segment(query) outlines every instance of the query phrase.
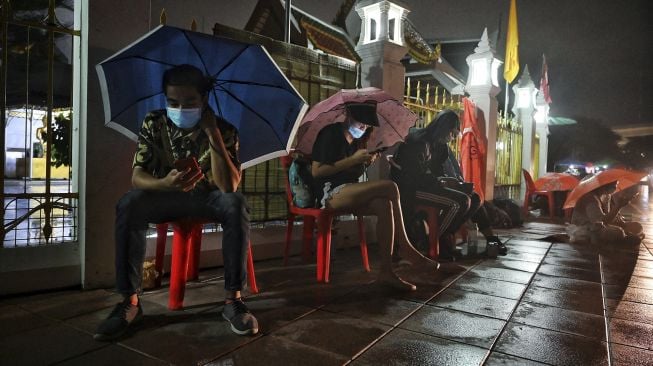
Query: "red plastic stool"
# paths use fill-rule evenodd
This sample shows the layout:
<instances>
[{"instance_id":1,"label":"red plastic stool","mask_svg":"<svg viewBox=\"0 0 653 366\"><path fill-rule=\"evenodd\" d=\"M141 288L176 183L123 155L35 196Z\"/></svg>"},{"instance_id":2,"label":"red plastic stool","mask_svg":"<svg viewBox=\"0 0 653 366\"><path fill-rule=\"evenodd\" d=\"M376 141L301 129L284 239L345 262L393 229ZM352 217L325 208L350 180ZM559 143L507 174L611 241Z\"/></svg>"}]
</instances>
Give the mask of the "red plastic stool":
<instances>
[{"instance_id":1,"label":"red plastic stool","mask_svg":"<svg viewBox=\"0 0 653 366\"><path fill-rule=\"evenodd\" d=\"M414 212L420 211L424 211L427 215L427 221L429 228L429 249L428 256L433 259L437 260L439 253L439 223L438 216L439 218L440 209L433 206L423 205L417 205Z\"/></svg>"},{"instance_id":2,"label":"red plastic stool","mask_svg":"<svg viewBox=\"0 0 653 366\"><path fill-rule=\"evenodd\" d=\"M302 256L305 261L310 261L310 248L313 238L313 229L317 224L317 240L316 257L317 265L316 272L317 281L328 283L330 276L331 230L333 220L335 216L335 212L327 209L309 208L301 208L294 205L292 195L288 173L289 168L292 162L292 156L285 156L280 158L285 174L286 195L288 206L288 224L286 232L286 236L284 252L284 265L287 264L290 248L295 217L302 216L304 220L303 227L303 245ZM370 273L367 245L365 233L365 225L363 217L358 217L359 240L363 266L366 271Z\"/></svg>"},{"instance_id":3,"label":"red plastic stool","mask_svg":"<svg viewBox=\"0 0 653 366\"><path fill-rule=\"evenodd\" d=\"M172 248L172 261L170 275L170 283L168 309L177 310L183 308L183 302L185 291L185 285L188 280L198 279L199 270L199 260L201 247L202 227L202 222L194 221L181 221L173 223L174 230ZM160 285L168 226L168 223L157 224L157 239L155 268L159 276L157 280L157 285ZM247 264L247 276L251 293L259 293L256 282L251 243L249 245Z\"/></svg>"}]
</instances>

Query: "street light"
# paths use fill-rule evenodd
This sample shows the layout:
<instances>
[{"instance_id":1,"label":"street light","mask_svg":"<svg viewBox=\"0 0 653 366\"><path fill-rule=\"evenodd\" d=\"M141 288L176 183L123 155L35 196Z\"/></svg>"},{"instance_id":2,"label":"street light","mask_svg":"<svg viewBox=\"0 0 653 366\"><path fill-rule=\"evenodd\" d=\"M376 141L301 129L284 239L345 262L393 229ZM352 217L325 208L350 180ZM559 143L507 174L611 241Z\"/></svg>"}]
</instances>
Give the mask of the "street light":
<instances>
[{"instance_id":1,"label":"street light","mask_svg":"<svg viewBox=\"0 0 653 366\"><path fill-rule=\"evenodd\" d=\"M470 71L467 83L467 88L481 86L490 86L499 87L498 78L498 70L502 63L502 62L494 57L494 51L491 47L487 34L487 29L485 29L482 36L481 40L475 49L473 54L469 55L466 60L468 65L469 65Z\"/></svg>"}]
</instances>

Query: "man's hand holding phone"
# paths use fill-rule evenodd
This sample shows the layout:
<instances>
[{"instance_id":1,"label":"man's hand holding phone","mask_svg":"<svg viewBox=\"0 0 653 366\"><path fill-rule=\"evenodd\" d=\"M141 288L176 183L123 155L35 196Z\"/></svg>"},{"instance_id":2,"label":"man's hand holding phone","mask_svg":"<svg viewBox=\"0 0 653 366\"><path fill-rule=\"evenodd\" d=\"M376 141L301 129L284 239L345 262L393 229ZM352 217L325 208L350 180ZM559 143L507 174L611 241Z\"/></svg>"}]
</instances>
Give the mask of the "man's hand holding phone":
<instances>
[{"instance_id":1,"label":"man's hand holding phone","mask_svg":"<svg viewBox=\"0 0 653 366\"><path fill-rule=\"evenodd\" d=\"M171 180L171 185L174 189L181 190L185 192L192 190L199 181L204 178L204 176L198 163L194 157L189 157L176 160L174 163L174 168L168 176Z\"/></svg>"}]
</instances>

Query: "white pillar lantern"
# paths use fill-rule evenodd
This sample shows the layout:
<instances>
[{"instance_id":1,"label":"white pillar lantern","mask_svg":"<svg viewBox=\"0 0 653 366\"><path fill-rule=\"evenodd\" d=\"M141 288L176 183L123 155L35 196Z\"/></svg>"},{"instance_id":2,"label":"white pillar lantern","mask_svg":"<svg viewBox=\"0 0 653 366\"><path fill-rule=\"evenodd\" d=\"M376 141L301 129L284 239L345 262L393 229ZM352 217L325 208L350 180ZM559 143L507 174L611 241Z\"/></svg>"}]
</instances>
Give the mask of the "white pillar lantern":
<instances>
[{"instance_id":1,"label":"white pillar lantern","mask_svg":"<svg viewBox=\"0 0 653 366\"><path fill-rule=\"evenodd\" d=\"M535 102L537 91L528 71L528 66L527 64L517 84L513 86L513 91L515 95L515 101L512 109L517 119L521 123L523 136L522 143L522 169L527 170L532 176L534 169L535 145L535 124L534 120ZM526 189L525 181L523 179L521 184L522 198Z\"/></svg>"},{"instance_id":2,"label":"white pillar lantern","mask_svg":"<svg viewBox=\"0 0 653 366\"><path fill-rule=\"evenodd\" d=\"M359 44L367 44L379 41L388 41L399 45L403 45L403 21L408 11L403 7L394 2L386 0L367 0L359 2L355 7L362 20L361 32L359 40Z\"/></svg>"},{"instance_id":3,"label":"white pillar lantern","mask_svg":"<svg viewBox=\"0 0 653 366\"><path fill-rule=\"evenodd\" d=\"M548 136L549 132L548 127L548 116L550 107L545 101L543 93L539 92L537 94L535 106L536 111L534 116L537 134L539 135L539 164L538 171L540 176L544 175L547 171L548 147Z\"/></svg>"},{"instance_id":4,"label":"white pillar lantern","mask_svg":"<svg viewBox=\"0 0 653 366\"><path fill-rule=\"evenodd\" d=\"M405 80L405 69L401 61L408 51L404 43L403 23L409 11L397 0L390 1L386 0L363 0L356 3L355 9L361 18L361 32L355 50L361 58L360 67L360 78L362 87L374 87L382 89L399 101L403 101ZM385 179L389 173L389 166L383 158L376 163L368 171L368 178L373 179Z\"/></svg>"},{"instance_id":5,"label":"white pillar lantern","mask_svg":"<svg viewBox=\"0 0 653 366\"><path fill-rule=\"evenodd\" d=\"M480 129L484 129L485 136L487 137L486 174L486 180L484 189L485 199L492 200L494 192L494 177L496 165L496 144L498 109L498 105L496 96L500 91L498 80L498 70L502 62L495 58L495 52L489 41L487 33L487 28L483 33L480 41L472 54L467 57L466 61L469 67L469 74L465 90L470 95L470 99L475 103L479 110L483 114L484 126L479 126Z\"/></svg>"}]
</instances>

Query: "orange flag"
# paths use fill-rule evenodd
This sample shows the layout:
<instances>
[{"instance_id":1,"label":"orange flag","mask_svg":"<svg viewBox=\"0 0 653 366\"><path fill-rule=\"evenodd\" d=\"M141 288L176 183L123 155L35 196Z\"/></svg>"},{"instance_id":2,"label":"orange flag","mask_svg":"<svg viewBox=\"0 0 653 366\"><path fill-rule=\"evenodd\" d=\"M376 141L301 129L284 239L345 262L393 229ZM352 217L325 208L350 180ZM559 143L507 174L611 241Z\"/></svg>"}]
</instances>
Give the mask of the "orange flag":
<instances>
[{"instance_id":1,"label":"orange flag","mask_svg":"<svg viewBox=\"0 0 653 366\"><path fill-rule=\"evenodd\" d=\"M464 180L474 184L474 190L480 197L482 202L484 200L485 178L486 140L479 127L477 116L477 109L475 104L467 98L463 98L464 110L462 126L462 137L460 141L461 161L461 168Z\"/></svg>"}]
</instances>

